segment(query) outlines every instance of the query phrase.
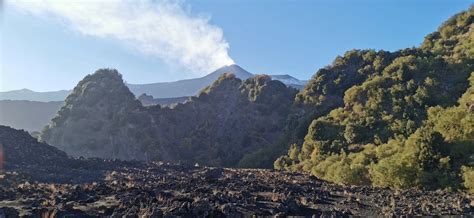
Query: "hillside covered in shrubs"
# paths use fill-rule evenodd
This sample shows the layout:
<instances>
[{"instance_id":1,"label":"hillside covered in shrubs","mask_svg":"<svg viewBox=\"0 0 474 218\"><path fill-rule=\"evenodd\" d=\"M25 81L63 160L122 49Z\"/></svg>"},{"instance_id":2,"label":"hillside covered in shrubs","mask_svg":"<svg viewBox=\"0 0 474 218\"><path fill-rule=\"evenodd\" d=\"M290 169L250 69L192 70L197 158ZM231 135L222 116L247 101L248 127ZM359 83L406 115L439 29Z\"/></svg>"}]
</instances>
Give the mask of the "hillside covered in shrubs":
<instances>
[{"instance_id":1,"label":"hillside covered in shrubs","mask_svg":"<svg viewBox=\"0 0 474 218\"><path fill-rule=\"evenodd\" d=\"M308 172L318 177L341 184L352 185L370 185L395 188L421 187L428 188L467 188L474 192L474 99L474 6L469 9L454 16L447 21L435 32L428 35L420 47L405 49L393 52L366 50L355 50L347 52L343 57L338 57L331 66L319 70L305 88L295 97L296 113L292 114L297 119L287 125L293 126L296 131L288 134L287 144L294 143L285 155L278 158L273 165L277 169Z\"/></svg>"}]
</instances>

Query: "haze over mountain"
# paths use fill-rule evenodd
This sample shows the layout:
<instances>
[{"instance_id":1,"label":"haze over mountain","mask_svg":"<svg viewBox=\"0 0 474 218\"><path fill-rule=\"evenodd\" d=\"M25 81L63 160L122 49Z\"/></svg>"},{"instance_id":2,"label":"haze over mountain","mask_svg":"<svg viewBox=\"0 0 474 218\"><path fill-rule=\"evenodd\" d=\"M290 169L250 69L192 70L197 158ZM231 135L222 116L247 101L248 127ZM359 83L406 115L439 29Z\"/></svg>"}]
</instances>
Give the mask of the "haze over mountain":
<instances>
[{"instance_id":1,"label":"haze over mountain","mask_svg":"<svg viewBox=\"0 0 474 218\"><path fill-rule=\"evenodd\" d=\"M16 129L23 129L30 132L39 131L45 126L47 125L64 103L64 101L57 101L43 102L20 100L0 100L0 125L4 125L12 127Z\"/></svg>"},{"instance_id":2,"label":"haze over mountain","mask_svg":"<svg viewBox=\"0 0 474 218\"><path fill-rule=\"evenodd\" d=\"M19 100L44 102L55 101L64 101L65 98L70 94L69 90L52 91L46 92L38 92L30 90L25 88L25 89L0 92L0 100Z\"/></svg>"},{"instance_id":3,"label":"haze over mountain","mask_svg":"<svg viewBox=\"0 0 474 218\"><path fill-rule=\"evenodd\" d=\"M239 78L244 80L254 75L235 64L222 67L211 73L203 77L198 78L174 81L175 82L164 82L145 84L126 84L132 93L137 97L144 93L152 96L156 99L169 99L156 102L171 102L180 102L184 97L197 95L199 91L209 85L224 73L232 73L238 78ZM70 90L65 90L45 92L37 92L26 89L19 90L16 90L4 92L0 92L0 100L22 100L46 102L51 101L64 101L65 99L71 92ZM307 81L299 80L289 75L270 75L274 80L278 80L289 86L299 89L303 88ZM179 99L172 100L177 97Z\"/></svg>"}]
</instances>

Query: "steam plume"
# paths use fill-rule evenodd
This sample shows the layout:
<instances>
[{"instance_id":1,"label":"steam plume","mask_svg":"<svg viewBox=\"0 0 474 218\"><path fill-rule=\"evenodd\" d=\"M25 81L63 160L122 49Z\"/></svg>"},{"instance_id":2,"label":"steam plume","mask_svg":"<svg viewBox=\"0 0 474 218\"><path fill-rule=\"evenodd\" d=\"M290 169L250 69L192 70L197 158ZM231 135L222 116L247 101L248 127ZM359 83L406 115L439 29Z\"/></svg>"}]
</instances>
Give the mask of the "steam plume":
<instances>
[{"instance_id":1,"label":"steam plume","mask_svg":"<svg viewBox=\"0 0 474 218\"><path fill-rule=\"evenodd\" d=\"M207 73L220 67L234 63L228 53L229 46L224 37L222 29L209 23L210 18L192 15L189 7L182 1L156 0L100 0L94 1L84 0L80 1L64 0L11 0L6 3L35 15L49 15L59 18L68 27L85 35L103 38L111 38L128 44L145 54L160 58L168 63L180 65L197 74Z\"/></svg>"}]
</instances>

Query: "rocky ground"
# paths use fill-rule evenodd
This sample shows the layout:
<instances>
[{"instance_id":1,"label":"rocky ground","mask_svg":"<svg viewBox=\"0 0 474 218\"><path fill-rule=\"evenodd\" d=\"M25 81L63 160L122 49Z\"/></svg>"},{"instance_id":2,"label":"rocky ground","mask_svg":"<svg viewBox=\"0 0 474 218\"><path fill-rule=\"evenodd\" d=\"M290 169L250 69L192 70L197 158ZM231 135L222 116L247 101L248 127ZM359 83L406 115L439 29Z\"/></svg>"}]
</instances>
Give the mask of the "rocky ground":
<instances>
[{"instance_id":1,"label":"rocky ground","mask_svg":"<svg viewBox=\"0 0 474 218\"><path fill-rule=\"evenodd\" d=\"M411 215L474 215L474 198L464 193L413 190L397 191L367 187L345 187L326 182L305 174L253 169L235 169L200 167L182 164L124 162L118 161L106 161L99 159L71 159L48 145L39 143L27 137L24 132L0 127L0 145L4 146L5 169L0 175L0 217L35 216L134 216L171 217L175 216L194 217L212 216L217 217L226 216L235 217L255 215L266 215L286 216L290 215L317 216L336 216Z\"/></svg>"},{"instance_id":2,"label":"rocky ground","mask_svg":"<svg viewBox=\"0 0 474 218\"><path fill-rule=\"evenodd\" d=\"M35 182L46 179L38 175L31 177L22 173L6 172L0 178L0 216L36 215L75 216L117 216L127 215L164 216L218 216L269 215L341 216L346 215L368 216L373 215L447 215L474 214L474 206L470 197L465 194L440 191L430 191L408 190L400 192L366 187L343 187L329 183L308 175L268 170L244 169L227 169L153 163L145 165L139 164L115 167L115 170L104 171L104 176L94 182L83 182L85 177L94 178L97 172L81 174L77 181L63 183L45 182Z\"/></svg>"}]
</instances>

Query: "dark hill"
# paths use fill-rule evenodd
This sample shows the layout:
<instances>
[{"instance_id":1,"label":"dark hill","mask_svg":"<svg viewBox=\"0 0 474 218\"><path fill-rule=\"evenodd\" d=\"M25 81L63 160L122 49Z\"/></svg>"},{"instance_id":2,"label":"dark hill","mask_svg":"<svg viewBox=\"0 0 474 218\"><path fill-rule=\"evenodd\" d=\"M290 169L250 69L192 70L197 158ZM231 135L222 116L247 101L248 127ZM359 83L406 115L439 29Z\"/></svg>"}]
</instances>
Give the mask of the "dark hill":
<instances>
[{"instance_id":1,"label":"dark hill","mask_svg":"<svg viewBox=\"0 0 474 218\"><path fill-rule=\"evenodd\" d=\"M19 130L4 126L0 126L0 151L3 147L4 167L7 169L11 169L36 165L47 167L64 164L68 159L66 153L52 146L39 142L34 138L30 136L28 132Z\"/></svg>"},{"instance_id":2,"label":"dark hill","mask_svg":"<svg viewBox=\"0 0 474 218\"><path fill-rule=\"evenodd\" d=\"M6 197L4 187L10 183L4 180L8 176L18 177L13 181L18 183L18 180L26 180L30 183L40 182L59 183L74 183L97 182L103 180L105 172L124 167L126 168L143 166L139 163L133 162L125 162L114 160L113 161L97 159L75 159L70 157L64 152L53 146L38 141L27 132L0 125L0 198ZM0 202L0 211L6 202Z\"/></svg>"}]
</instances>

